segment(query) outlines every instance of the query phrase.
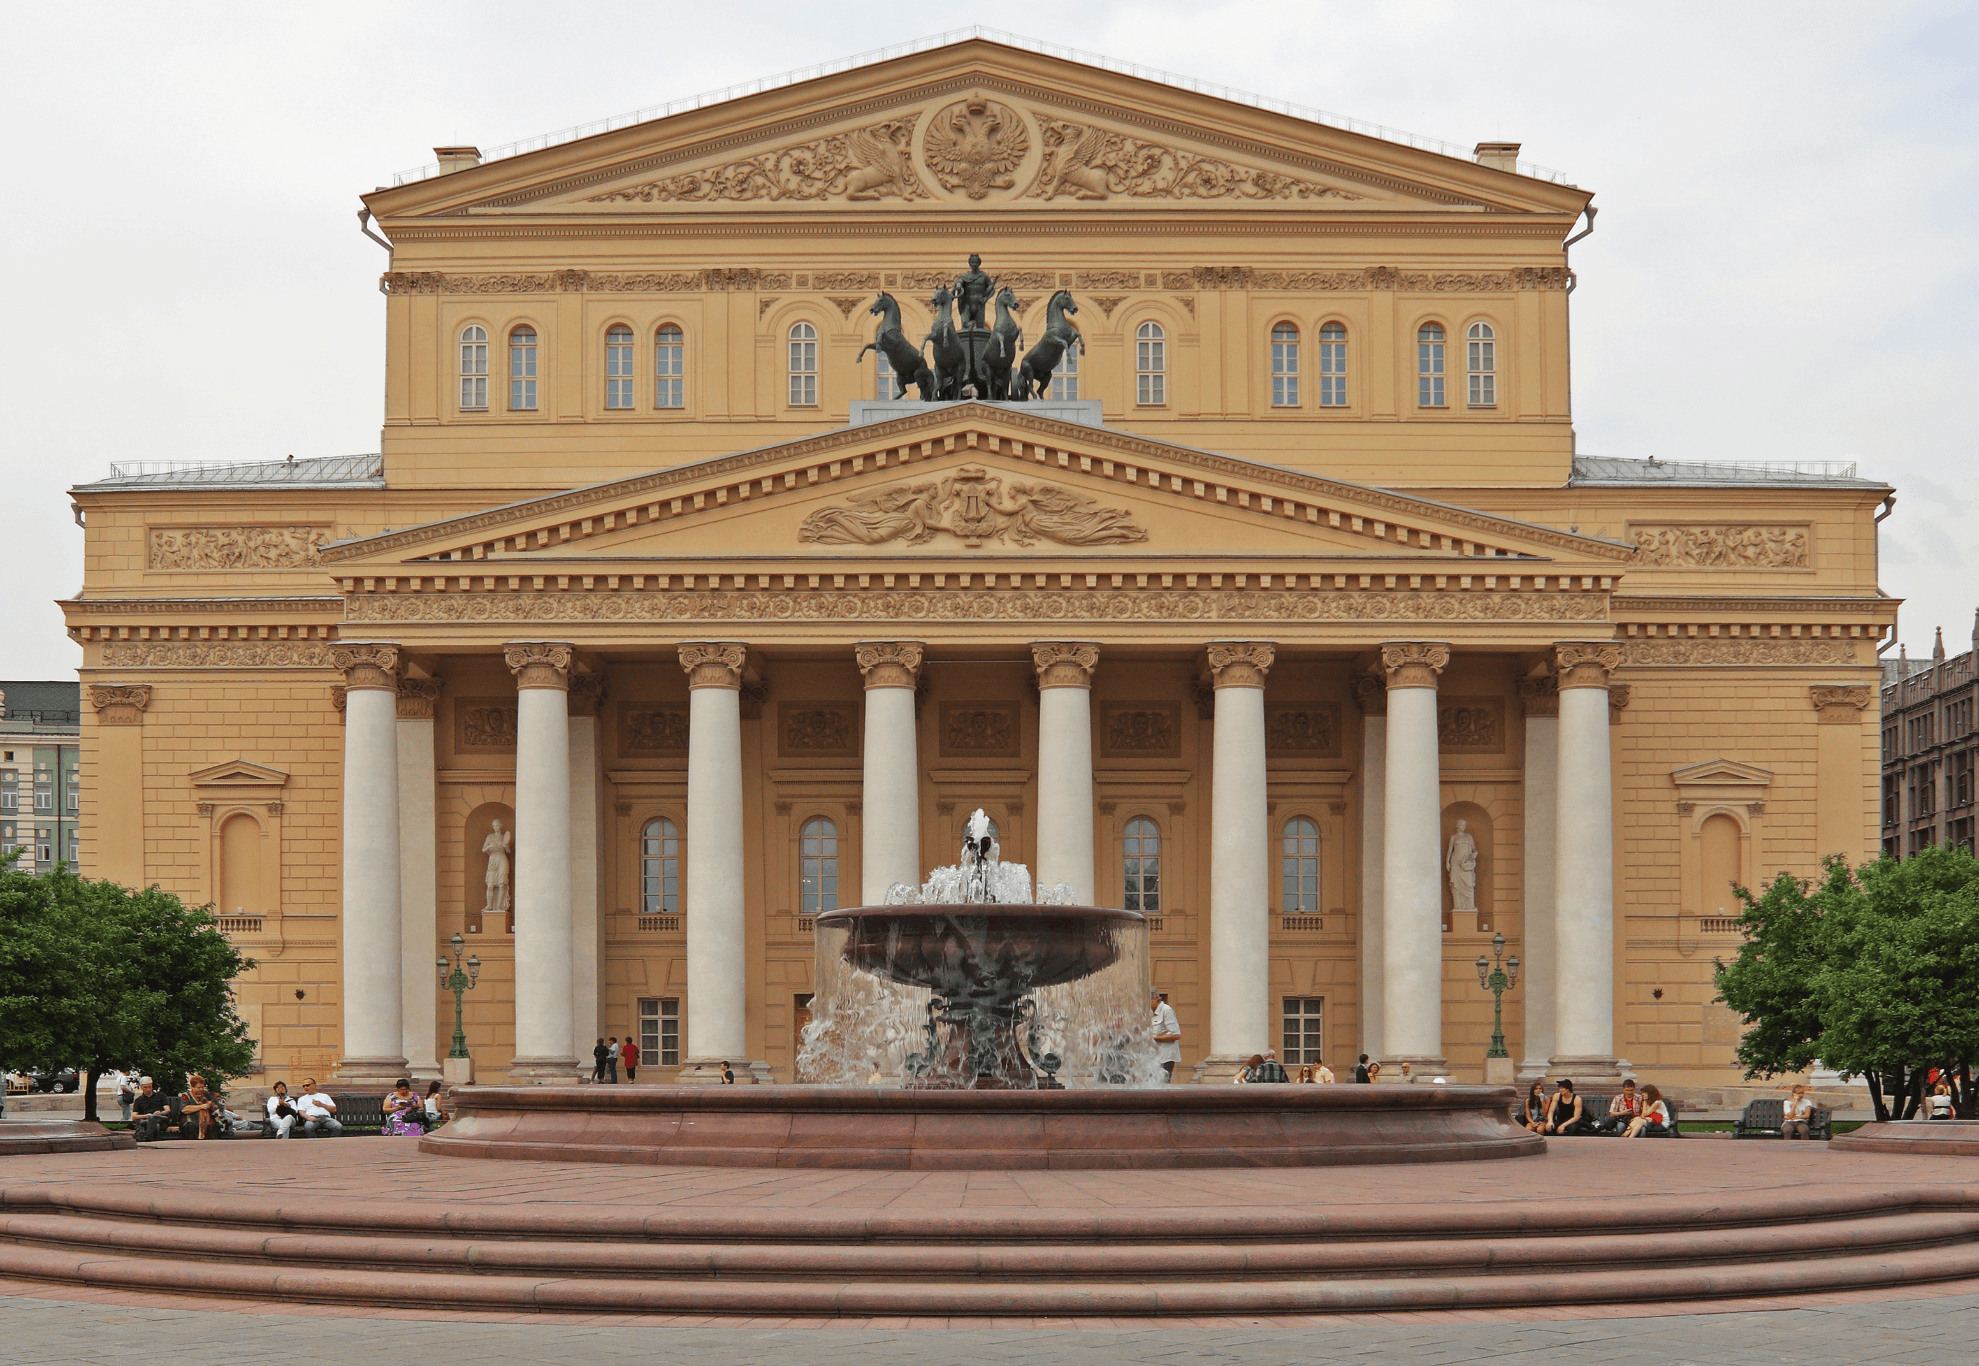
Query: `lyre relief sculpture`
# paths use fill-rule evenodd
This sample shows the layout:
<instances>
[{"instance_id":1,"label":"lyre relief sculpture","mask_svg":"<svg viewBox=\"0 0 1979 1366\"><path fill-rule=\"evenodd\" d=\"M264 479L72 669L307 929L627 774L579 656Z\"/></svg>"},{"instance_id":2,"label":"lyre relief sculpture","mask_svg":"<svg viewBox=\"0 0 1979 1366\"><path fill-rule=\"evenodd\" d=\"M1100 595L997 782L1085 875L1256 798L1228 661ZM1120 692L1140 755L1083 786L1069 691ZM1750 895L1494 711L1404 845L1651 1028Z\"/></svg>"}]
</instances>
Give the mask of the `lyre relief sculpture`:
<instances>
[{"instance_id":1,"label":"lyre relief sculpture","mask_svg":"<svg viewBox=\"0 0 1979 1366\"><path fill-rule=\"evenodd\" d=\"M1119 544L1143 541L1148 535L1125 509L1099 507L1089 497L1055 485L1014 482L1006 487L1002 479L981 466L965 466L940 482L919 483L853 494L850 506L821 508L807 516L798 535L805 542L832 544L878 544L904 537L908 544L925 544L944 531L973 548L991 540L1029 546L1040 540L1073 545Z\"/></svg>"}]
</instances>

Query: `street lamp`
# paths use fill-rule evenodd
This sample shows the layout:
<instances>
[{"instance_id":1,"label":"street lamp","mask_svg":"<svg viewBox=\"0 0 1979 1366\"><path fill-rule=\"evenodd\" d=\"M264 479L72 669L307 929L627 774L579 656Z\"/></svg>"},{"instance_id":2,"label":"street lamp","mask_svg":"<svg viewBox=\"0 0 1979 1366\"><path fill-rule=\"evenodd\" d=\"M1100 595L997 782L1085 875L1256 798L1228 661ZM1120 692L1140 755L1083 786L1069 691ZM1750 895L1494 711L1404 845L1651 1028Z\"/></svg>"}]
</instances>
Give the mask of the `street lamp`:
<instances>
[{"instance_id":1,"label":"street lamp","mask_svg":"<svg viewBox=\"0 0 1979 1366\"><path fill-rule=\"evenodd\" d=\"M470 1058L466 1043L463 1021L463 994L475 986L481 966L477 956L468 956L465 963L466 971L462 971L461 956L465 947L463 936L457 932L451 937L452 961L444 957L437 960L440 987L444 990L451 990L455 998L456 1016L454 1033L449 1058Z\"/></svg>"},{"instance_id":2,"label":"street lamp","mask_svg":"<svg viewBox=\"0 0 1979 1366\"><path fill-rule=\"evenodd\" d=\"M1520 963L1515 954L1508 962L1504 961L1505 938L1502 932L1494 934L1492 942L1494 951L1493 960L1488 960L1480 954L1475 961L1480 986L1492 992L1494 997L1494 1029L1487 1057L1487 1082L1491 1070L1490 1061L1494 1059L1509 1059L1502 1028L1502 997L1504 992L1515 984Z\"/></svg>"}]
</instances>

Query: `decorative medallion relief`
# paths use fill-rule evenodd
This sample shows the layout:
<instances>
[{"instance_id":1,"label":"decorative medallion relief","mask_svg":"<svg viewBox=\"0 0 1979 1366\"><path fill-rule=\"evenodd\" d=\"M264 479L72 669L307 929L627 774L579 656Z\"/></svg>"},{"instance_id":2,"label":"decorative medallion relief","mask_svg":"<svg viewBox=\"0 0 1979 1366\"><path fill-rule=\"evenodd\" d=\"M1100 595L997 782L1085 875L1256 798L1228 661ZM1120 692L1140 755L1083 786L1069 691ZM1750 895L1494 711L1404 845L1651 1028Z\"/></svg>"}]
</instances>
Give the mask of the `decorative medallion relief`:
<instances>
[{"instance_id":1,"label":"decorative medallion relief","mask_svg":"<svg viewBox=\"0 0 1979 1366\"><path fill-rule=\"evenodd\" d=\"M1806 527L1756 524L1668 525L1630 524L1628 537L1636 546L1636 561L1645 566L1680 568L1721 568L1775 570L1811 570L1810 531Z\"/></svg>"},{"instance_id":2,"label":"decorative medallion relief","mask_svg":"<svg viewBox=\"0 0 1979 1366\"><path fill-rule=\"evenodd\" d=\"M1438 713L1439 750L1446 752L1471 753L1503 753L1505 745L1504 698L1488 696L1474 697L1447 696L1439 698Z\"/></svg>"},{"instance_id":3,"label":"decorative medallion relief","mask_svg":"<svg viewBox=\"0 0 1979 1366\"><path fill-rule=\"evenodd\" d=\"M518 704L513 698L461 698L454 701L455 749L460 752L514 752L517 744Z\"/></svg>"},{"instance_id":4,"label":"decorative medallion relief","mask_svg":"<svg viewBox=\"0 0 1979 1366\"><path fill-rule=\"evenodd\" d=\"M992 541L1028 546L1042 540L1071 545L1118 544L1147 540L1147 534L1124 509L1099 507L1090 497L1054 485L1010 482L980 466L965 466L944 480L855 493L849 506L822 508L808 515L799 530L800 541L830 544L878 544L902 538L909 544L924 544L946 531L972 549Z\"/></svg>"},{"instance_id":5,"label":"decorative medallion relief","mask_svg":"<svg viewBox=\"0 0 1979 1366\"><path fill-rule=\"evenodd\" d=\"M1267 705L1265 723L1267 752L1271 754L1308 757L1337 757L1340 752L1341 719L1339 705L1330 703L1291 705Z\"/></svg>"},{"instance_id":6,"label":"decorative medallion relief","mask_svg":"<svg viewBox=\"0 0 1979 1366\"><path fill-rule=\"evenodd\" d=\"M589 203L747 202L810 201L841 199L849 201L910 200L930 197L912 162L913 133L919 117L918 113L736 161L612 190L587 198Z\"/></svg>"},{"instance_id":7,"label":"decorative medallion relief","mask_svg":"<svg viewBox=\"0 0 1979 1366\"><path fill-rule=\"evenodd\" d=\"M238 526L226 527L151 528L148 533L148 568L155 570L258 570L303 568L315 564L318 550L330 540L329 528L306 526Z\"/></svg>"},{"instance_id":8,"label":"decorative medallion relief","mask_svg":"<svg viewBox=\"0 0 1979 1366\"><path fill-rule=\"evenodd\" d=\"M1155 702L1151 703L1107 703L1101 708L1101 754L1108 758L1175 758L1180 756L1181 717L1179 705Z\"/></svg>"},{"instance_id":9,"label":"decorative medallion relief","mask_svg":"<svg viewBox=\"0 0 1979 1366\"><path fill-rule=\"evenodd\" d=\"M858 756L858 730L856 704L786 702L778 705L778 753L783 757L817 758L830 757L849 758Z\"/></svg>"},{"instance_id":10,"label":"decorative medallion relief","mask_svg":"<svg viewBox=\"0 0 1979 1366\"><path fill-rule=\"evenodd\" d=\"M665 706L653 703L625 701L618 704L617 718L618 754L624 759L683 756L688 752L689 726L687 710L682 706Z\"/></svg>"},{"instance_id":11,"label":"decorative medallion relief","mask_svg":"<svg viewBox=\"0 0 1979 1366\"><path fill-rule=\"evenodd\" d=\"M1044 154L1038 173L1021 197L1035 199L1107 200L1114 197L1211 200L1362 200L1365 196L1286 174L1247 167L1096 126L1046 118L1041 120Z\"/></svg>"},{"instance_id":12,"label":"decorative medallion relief","mask_svg":"<svg viewBox=\"0 0 1979 1366\"><path fill-rule=\"evenodd\" d=\"M1021 748L1018 710L1015 704L955 702L941 704L939 720L939 752L941 757L970 759L1001 758L1014 759L1020 756Z\"/></svg>"},{"instance_id":13,"label":"decorative medallion relief","mask_svg":"<svg viewBox=\"0 0 1979 1366\"><path fill-rule=\"evenodd\" d=\"M1012 108L978 91L936 113L928 125L923 151L924 159L943 189L963 192L972 200L983 200L991 191L1015 188L1015 172L1030 148L1030 135L1021 116Z\"/></svg>"}]
</instances>

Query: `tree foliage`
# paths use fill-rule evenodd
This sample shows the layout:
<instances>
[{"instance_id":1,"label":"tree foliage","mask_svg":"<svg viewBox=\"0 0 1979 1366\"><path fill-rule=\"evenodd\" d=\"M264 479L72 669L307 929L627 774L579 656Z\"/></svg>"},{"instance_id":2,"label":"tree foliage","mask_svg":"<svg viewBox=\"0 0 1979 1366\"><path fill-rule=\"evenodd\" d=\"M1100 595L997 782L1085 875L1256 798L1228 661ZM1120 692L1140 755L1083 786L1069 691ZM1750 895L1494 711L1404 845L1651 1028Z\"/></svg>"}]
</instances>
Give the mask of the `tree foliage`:
<instances>
[{"instance_id":1,"label":"tree foliage","mask_svg":"<svg viewBox=\"0 0 1979 1366\"><path fill-rule=\"evenodd\" d=\"M250 1069L255 1048L235 1008L231 981L252 965L219 933L214 916L156 888L134 891L111 882L85 880L61 868L40 877L20 872L9 862L0 867L0 1061L9 1066L55 1070L72 1066L82 1073L87 1118L96 1119L96 1079L112 1066L145 1068L163 1088L177 1089L191 1070L201 1072L215 1086Z\"/></svg>"},{"instance_id":2,"label":"tree foliage","mask_svg":"<svg viewBox=\"0 0 1979 1366\"><path fill-rule=\"evenodd\" d=\"M1979 1058L1979 861L1961 848L1933 847L1903 860L1885 857L1852 871L1841 858L1829 859L1819 887L1783 874L1759 897L1740 887L1746 941L1734 962L1716 965L1720 999L1743 1016L1749 1027L1737 1053L1750 1078L1804 1070L1815 1062L1867 1079L1879 1119L1914 1117L1923 1101L1931 1069L1952 1083L1957 1113L1971 1118L1975 1107L1970 1071Z\"/></svg>"}]
</instances>

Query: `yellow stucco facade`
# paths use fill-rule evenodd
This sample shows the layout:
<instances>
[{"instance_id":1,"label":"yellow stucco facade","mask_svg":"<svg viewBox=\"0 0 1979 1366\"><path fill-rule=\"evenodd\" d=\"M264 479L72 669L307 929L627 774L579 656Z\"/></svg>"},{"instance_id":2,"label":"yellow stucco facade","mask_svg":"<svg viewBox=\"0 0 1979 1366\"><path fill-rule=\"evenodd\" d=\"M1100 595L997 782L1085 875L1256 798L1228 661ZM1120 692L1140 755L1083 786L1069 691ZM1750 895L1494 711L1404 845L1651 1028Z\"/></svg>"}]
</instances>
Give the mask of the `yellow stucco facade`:
<instances>
[{"instance_id":1,"label":"yellow stucco facade","mask_svg":"<svg viewBox=\"0 0 1979 1366\"><path fill-rule=\"evenodd\" d=\"M1736 1022L1711 1000L1710 961L1733 946L1730 886L1877 849L1877 647L1895 616L1876 584L1878 482L1826 473L1576 457L1570 393L1568 239L1592 196L1493 164L1458 159L975 40L485 164L456 154L448 172L365 196L393 258L381 282L388 342L382 456L115 478L75 489L88 535L83 592L61 606L85 656L83 871L214 903L256 966L239 988L270 1078L325 1072L352 1057L354 942L346 859L349 706L381 665L395 693L404 1059L429 1071L453 1028L431 964L458 930L485 964L465 1013L480 1076L500 1077L520 1051L517 948L484 897L490 820L515 830L529 667L569 689L571 1047L673 1014L676 1063L693 1063L688 771L701 683L734 691L740 753L735 964L747 987L739 1041L766 1074L789 1080L812 954L800 838L813 819L832 825L839 904L857 904L868 825L864 641L912 642L920 866L952 861L962 819L981 805L998 821L1006 858L1037 858L1042 642L1090 642L1092 898L1119 906L1130 823L1156 827L1161 867L1153 973L1182 1016L1185 1064L1314 1036L1336 1073L1382 1036L1366 1002L1389 965L1369 926L1402 913L1378 873L1395 865L1369 753L1395 686L1434 687L1439 842L1425 849L1443 887L1441 1054L1454 1078L1480 1079L1492 1012L1470 964L1497 931L1530 962L1529 916L1555 914L1546 831L1588 813L1531 809L1584 765L1533 775L1567 731L1559 685L1607 690L1612 962L1572 984L1612 995L1610 1056L1668 1085L1728 1083ZM911 340L971 251L1016 295L1028 346L1057 290L1077 301L1079 401L871 407L874 296L896 296ZM1263 838L1218 855L1214 747L1225 687L1249 686L1209 646L1263 643ZM1211 994L1218 919L1245 916L1269 969L1241 983L1262 1009L1219 1015ZM1442 866L1458 818L1479 844L1475 912L1459 909ZM1527 997L1561 988L1528 974L1505 999L1511 1056L1531 1065ZM678 834L676 904L645 886L659 820ZM746 646L723 679L683 669L681 645ZM1317 867L1285 867L1287 828L1311 822ZM1382 650L1400 641L1448 647L1429 673ZM515 641L569 644L567 662L505 658ZM1257 860L1250 883L1215 872L1217 856ZM1255 883L1268 903L1234 907L1217 889ZM532 914L518 853L515 917Z\"/></svg>"}]
</instances>

